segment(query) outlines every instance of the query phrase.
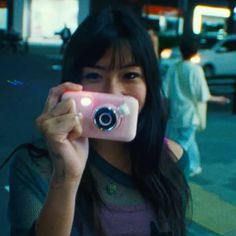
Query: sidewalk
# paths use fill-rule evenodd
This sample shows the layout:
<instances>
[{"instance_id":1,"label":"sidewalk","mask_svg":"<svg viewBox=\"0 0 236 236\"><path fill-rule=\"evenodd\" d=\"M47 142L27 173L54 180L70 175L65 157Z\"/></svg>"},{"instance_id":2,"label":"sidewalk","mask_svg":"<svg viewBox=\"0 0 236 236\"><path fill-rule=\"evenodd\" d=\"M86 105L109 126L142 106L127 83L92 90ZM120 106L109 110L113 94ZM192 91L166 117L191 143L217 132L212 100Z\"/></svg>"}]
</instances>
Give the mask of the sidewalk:
<instances>
[{"instance_id":1,"label":"sidewalk","mask_svg":"<svg viewBox=\"0 0 236 236\"><path fill-rule=\"evenodd\" d=\"M236 115L231 115L231 106L230 104L225 107L217 105L209 104L208 121L207 129L198 135L199 144L202 158L203 171L202 174L191 179L190 184L193 197L193 220L198 226L196 231L193 231L191 235L199 235L214 236L218 235L231 236L236 236L236 155ZM204 229L205 234L200 234L200 229Z\"/></svg>"},{"instance_id":2,"label":"sidewalk","mask_svg":"<svg viewBox=\"0 0 236 236\"><path fill-rule=\"evenodd\" d=\"M236 236L236 129L236 115L232 115L230 104L224 107L217 105L209 104L208 125L206 131L199 133L198 138L201 152L203 169L202 174L191 179L190 182L193 198L193 222L189 227L189 236ZM19 144L30 140L38 135L34 122L36 118L41 111L48 92L49 88L59 83L60 77L60 72L53 69L58 69L59 59L59 55L46 55L48 56L21 53L15 54L0 55L0 104L1 110L0 123L1 121L0 138L1 145L0 152L0 163L10 153L13 148ZM8 197L7 179L8 173L8 168L5 168L0 174L0 222L1 236L9 236L9 230L6 213Z\"/></svg>"}]
</instances>

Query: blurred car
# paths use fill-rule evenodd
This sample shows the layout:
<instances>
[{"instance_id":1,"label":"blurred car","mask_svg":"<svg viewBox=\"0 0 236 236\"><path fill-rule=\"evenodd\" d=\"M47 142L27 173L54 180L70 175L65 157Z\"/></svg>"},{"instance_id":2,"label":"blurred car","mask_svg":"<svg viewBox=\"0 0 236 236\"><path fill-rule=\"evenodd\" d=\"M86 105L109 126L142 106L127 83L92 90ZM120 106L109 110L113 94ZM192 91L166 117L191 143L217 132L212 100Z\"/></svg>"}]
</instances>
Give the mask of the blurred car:
<instances>
[{"instance_id":1,"label":"blurred car","mask_svg":"<svg viewBox=\"0 0 236 236\"><path fill-rule=\"evenodd\" d=\"M198 64L202 66L205 73L206 77L210 77L220 75L236 75L236 68L235 64L236 58L236 35L228 35L221 39L219 39L211 45L207 49L200 44L200 48L197 55L191 58L191 61ZM180 51L178 47L174 47L174 48L162 50L160 57L161 59L161 70L162 74L165 74L168 68L175 63L181 60L181 55Z\"/></svg>"}]
</instances>

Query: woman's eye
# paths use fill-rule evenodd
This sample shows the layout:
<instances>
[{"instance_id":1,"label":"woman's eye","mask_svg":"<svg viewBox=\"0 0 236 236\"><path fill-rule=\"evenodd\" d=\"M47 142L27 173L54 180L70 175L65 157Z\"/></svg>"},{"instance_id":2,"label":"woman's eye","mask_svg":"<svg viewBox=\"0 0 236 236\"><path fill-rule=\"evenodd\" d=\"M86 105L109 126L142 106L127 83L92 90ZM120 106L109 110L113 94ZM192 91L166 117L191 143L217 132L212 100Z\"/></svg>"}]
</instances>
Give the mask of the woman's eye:
<instances>
[{"instance_id":1,"label":"woman's eye","mask_svg":"<svg viewBox=\"0 0 236 236\"><path fill-rule=\"evenodd\" d=\"M83 79L89 80L93 81L94 79L94 81L102 78L102 77L99 73L91 72L89 73L87 73L83 75Z\"/></svg>"},{"instance_id":2,"label":"woman's eye","mask_svg":"<svg viewBox=\"0 0 236 236\"><path fill-rule=\"evenodd\" d=\"M128 80L132 80L136 78L142 76L138 73L134 72L127 72L129 73L125 73L123 77L123 78Z\"/></svg>"}]
</instances>

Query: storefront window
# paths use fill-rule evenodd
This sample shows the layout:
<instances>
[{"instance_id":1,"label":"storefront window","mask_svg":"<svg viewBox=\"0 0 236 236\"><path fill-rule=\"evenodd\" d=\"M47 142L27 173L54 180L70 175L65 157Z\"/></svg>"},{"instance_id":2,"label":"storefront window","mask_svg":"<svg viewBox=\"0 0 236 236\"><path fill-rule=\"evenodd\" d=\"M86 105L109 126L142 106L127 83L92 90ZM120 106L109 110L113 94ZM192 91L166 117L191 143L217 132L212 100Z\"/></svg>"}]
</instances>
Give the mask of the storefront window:
<instances>
[{"instance_id":1,"label":"storefront window","mask_svg":"<svg viewBox=\"0 0 236 236\"><path fill-rule=\"evenodd\" d=\"M7 28L7 8L3 7L1 8L0 6L0 29L2 30L6 30Z\"/></svg>"},{"instance_id":2,"label":"storefront window","mask_svg":"<svg viewBox=\"0 0 236 236\"><path fill-rule=\"evenodd\" d=\"M31 11L31 26L30 41L37 42L50 42L54 43L56 42L60 43L60 38L56 33L63 29L65 25L73 32L76 28L78 24L78 20L79 2L78 0L32 0Z\"/></svg>"}]
</instances>

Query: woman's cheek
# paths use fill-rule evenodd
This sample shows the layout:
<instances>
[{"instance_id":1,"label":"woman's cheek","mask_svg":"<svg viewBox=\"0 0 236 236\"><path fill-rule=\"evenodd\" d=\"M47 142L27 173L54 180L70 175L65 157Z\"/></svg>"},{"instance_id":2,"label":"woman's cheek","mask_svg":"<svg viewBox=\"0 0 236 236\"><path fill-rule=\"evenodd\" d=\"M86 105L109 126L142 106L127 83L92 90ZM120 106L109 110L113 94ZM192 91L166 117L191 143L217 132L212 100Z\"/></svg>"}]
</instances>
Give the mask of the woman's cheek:
<instances>
[{"instance_id":1,"label":"woman's cheek","mask_svg":"<svg viewBox=\"0 0 236 236\"><path fill-rule=\"evenodd\" d=\"M143 109L146 99L146 92L147 94L146 90L146 86L145 88L143 88L136 91L139 91L132 94L130 95L134 97L138 100L139 106L139 112Z\"/></svg>"}]
</instances>

